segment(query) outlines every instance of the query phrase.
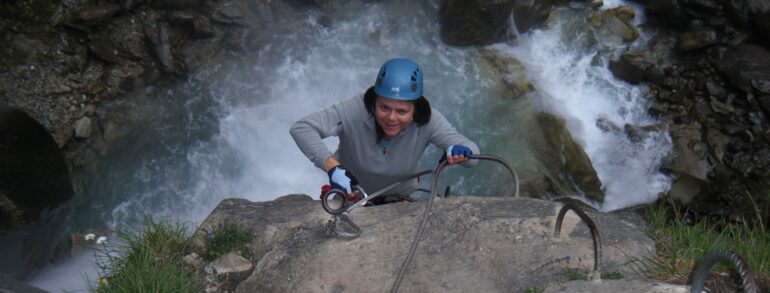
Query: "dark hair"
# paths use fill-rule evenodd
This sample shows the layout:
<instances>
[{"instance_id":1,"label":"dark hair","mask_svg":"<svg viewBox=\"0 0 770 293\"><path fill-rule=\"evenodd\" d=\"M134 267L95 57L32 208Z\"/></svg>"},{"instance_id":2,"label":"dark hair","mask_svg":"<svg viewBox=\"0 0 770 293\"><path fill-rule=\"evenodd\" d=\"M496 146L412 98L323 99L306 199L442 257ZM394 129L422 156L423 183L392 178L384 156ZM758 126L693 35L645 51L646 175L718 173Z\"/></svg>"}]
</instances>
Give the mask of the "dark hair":
<instances>
[{"instance_id":1,"label":"dark hair","mask_svg":"<svg viewBox=\"0 0 770 293\"><path fill-rule=\"evenodd\" d=\"M431 113L431 108L427 99L423 95L417 99L413 101L415 105L413 120L418 126L422 126L430 121ZM377 95L374 91L374 87L370 87L364 94L364 98L365 106L370 115L374 116ZM376 137L377 141L384 137L384 131L379 124L375 122L377 135Z\"/></svg>"}]
</instances>

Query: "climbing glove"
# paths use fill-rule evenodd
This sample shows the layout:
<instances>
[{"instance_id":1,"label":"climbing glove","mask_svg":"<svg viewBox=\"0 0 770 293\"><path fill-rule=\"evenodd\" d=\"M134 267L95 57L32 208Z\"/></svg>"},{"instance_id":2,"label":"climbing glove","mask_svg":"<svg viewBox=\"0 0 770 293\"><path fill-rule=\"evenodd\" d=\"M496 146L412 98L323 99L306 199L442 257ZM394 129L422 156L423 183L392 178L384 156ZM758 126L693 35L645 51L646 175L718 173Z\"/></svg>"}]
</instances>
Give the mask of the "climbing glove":
<instances>
[{"instance_id":1,"label":"climbing glove","mask_svg":"<svg viewBox=\"0 0 770 293\"><path fill-rule=\"evenodd\" d=\"M359 185L357 179L353 176L351 172L345 169L341 164L330 169L327 173L329 177L329 181L332 188L337 189L343 190L349 194L353 192L351 186Z\"/></svg>"},{"instance_id":2,"label":"climbing glove","mask_svg":"<svg viewBox=\"0 0 770 293\"><path fill-rule=\"evenodd\" d=\"M445 151L439 162L440 163L446 160L448 155L449 156L459 156L457 155L463 156L467 158L469 158L473 153L471 149L465 146L461 145L450 145Z\"/></svg>"},{"instance_id":3,"label":"climbing glove","mask_svg":"<svg viewBox=\"0 0 770 293\"><path fill-rule=\"evenodd\" d=\"M447 156L456 156L458 155L463 156L467 158L471 156L473 153L471 149L465 146L461 145L452 145L447 148L445 154Z\"/></svg>"}]
</instances>

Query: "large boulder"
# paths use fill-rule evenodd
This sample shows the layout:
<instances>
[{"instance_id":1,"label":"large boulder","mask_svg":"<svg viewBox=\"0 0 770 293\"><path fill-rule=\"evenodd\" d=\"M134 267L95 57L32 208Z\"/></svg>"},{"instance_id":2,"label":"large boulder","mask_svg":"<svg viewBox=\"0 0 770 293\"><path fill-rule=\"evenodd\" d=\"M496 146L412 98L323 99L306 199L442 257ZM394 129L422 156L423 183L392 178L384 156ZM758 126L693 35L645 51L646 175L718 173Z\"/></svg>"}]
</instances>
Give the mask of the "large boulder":
<instances>
[{"instance_id":1,"label":"large boulder","mask_svg":"<svg viewBox=\"0 0 770 293\"><path fill-rule=\"evenodd\" d=\"M516 99L520 98L536 90L533 84L527 74L526 67L517 59L513 56L509 56L501 54L493 50L481 49L481 55L486 64L490 65L490 68L493 72L492 76L499 76L501 80L497 82L504 97Z\"/></svg>"},{"instance_id":2,"label":"large boulder","mask_svg":"<svg viewBox=\"0 0 770 293\"><path fill-rule=\"evenodd\" d=\"M43 126L20 110L0 105L0 260L0 273L5 273L16 278L21 278L45 264L52 255L56 241L60 236L63 223L69 209L69 203L74 193L65 161L55 141Z\"/></svg>"},{"instance_id":3,"label":"large boulder","mask_svg":"<svg viewBox=\"0 0 770 293\"><path fill-rule=\"evenodd\" d=\"M600 11L591 15L588 19L591 25L595 27L601 34L606 35L614 36L624 41L631 41L635 40L639 37L639 33L631 22L631 21L635 16L635 12L631 7L624 6L614 8Z\"/></svg>"},{"instance_id":4,"label":"large boulder","mask_svg":"<svg viewBox=\"0 0 770 293\"><path fill-rule=\"evenodd\" d=\"M729 80L731 84L747 93L751 93L754 91L764 94L770 94L770 51L760 46L746 43L735 47L727 48L719 62L719 71Z\"/></svg>"},{"instance_id":5,"label":"large boulder","mask_svg":"<svg viewBox=\"0 0 770 293\"><path fill-rule=\"evenodd\" d=\"M589 230L572 211L566 214L560 237L554 237L554 224L561 204L528 198L455 197L436 200L416 252L400 287L402 292L522 292L531 287L543 287L567 280L561 273L565 268L586 271L593 267L594 252ZM307 197L295 196L289 199L255 203L244 199L227 199L221 202L201 225L193 238L200 239L209 231L224 224L234 224L247 230L254 237L249 244L251 261L255 266L249 277L238 284L235 292L357 292L384 291L391 287L408 252L425 207L426 202L398 203L359 209L350 216L363 231L359 237L351 240L329 236L325 231L325 226L330 217L321 207L320 203ZM654 256L654 242L644 234L644 222L634 213L606 214L587 212L595 222L603 242L601 272L619 272L628 277L637 275L629 265L629 260Z\"/></svg>"},{"instance_id":6,"label":"large boulder","mask_svg":"<svg viewBox=\"0 0 770 293\"><path fill-rule=\"evenodd\" d=\"M491 44L500 40L505 36L509 29L510 18L514 3L512 0L443 0L441 4L439 12L439 20L442 40L447 44L460 46L483 45Z\"/></svg>"},{"instance_id":7,"label":"large boulder","mask_svg":"<svg viewBox=\"0 0 770 293\"><path fill-rule=\"evenodd\" d=\"M534 155L543 166L541 170L531 175L531 181L525 182L522 189L528 195L541 195L559 196L580 194L597 203L604 203L604 195L601 189L601 182L588 156L581 145L573 139L567 128L564 120L549 113L538 112L531 122L529 135L530 149L538 151Z\"/></svg>"},{"instance_id":8,"label":"large boulder","mask_svg":"<svg viewBox=\"0 0 770 293\"><path fill-rule=\"evenodd\" d=\"M524 33L546 21L550 13L554 3L554 0L514 0L513 14L514 18L514 22L519 33Z\"/></svg>"}]
</instances>

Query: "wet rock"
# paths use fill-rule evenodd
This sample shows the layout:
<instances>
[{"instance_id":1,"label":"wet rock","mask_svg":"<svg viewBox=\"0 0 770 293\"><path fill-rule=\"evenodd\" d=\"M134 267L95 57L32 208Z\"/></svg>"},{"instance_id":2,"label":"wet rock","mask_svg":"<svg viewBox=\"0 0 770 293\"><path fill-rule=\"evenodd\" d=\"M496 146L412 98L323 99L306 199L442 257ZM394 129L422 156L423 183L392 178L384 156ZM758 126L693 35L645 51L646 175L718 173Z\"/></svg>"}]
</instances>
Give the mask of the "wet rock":
<instances>
[{"instance_id":1,"label":"wet rock","mask_svg":"<svg viewBox=\"0 0 770 293\"><path fill-rule=\"evenodd\" d=\"M174 61L171 50L171 44L169 38L168 25L164 22L159 22L155 25L149 25L145 27L145 32L147 39L152 45L153 51L161 66L161 68L164 72L171 73L175 72Z\"/></svg>"},{"instance_id":2,"label":"wet rock","mask_svg":"<svg viewBox=\"0 0 770 293\"><path fill-rule=\"evenodd\" d=\"M624 52L619 59L610 61L609 67L613 74L620 79L633 84L637 84L645 80L646 71L648 72L654 67L654 63L650 62L644 54L640 52Z\"/></svg>"},{"instance_id":3,"label":"wet rock","mask_svg":"<svg viewBox=\"0 0 770 293\"><path fill-rule=\"evenodd\" d=\"M709 188L708 182L691 176L687 174L682 174L673 181L669 194L670 197L680 203L686 204L690 203L694 199L701 194L702 190Z\"/></svg>"},{"instance_id":4,"label":"wet rock","mask_svg":"<svg viewBox=\"0 0 770 293\"><path fill-rule=\"evenodd\" d=\"M707 160L708 153L706 144L701 139L701 132L699 128L691 125L672 125L670 129L674 144L675 156L665 163L665 168L672 171L677 176L687 175L700 180L708 181L708 174L712 168L711 164Z\"/></svg>"},{"instance_id":5,"label":"wet rock","mask_svg":"<svg viewBox=\"0 0 770 293\"><path fill-rule=\"evenodd\" d=\"M751 84L753 88L754 89L761 94L770 94L770 78L768 79L753 79L751 80Z\"/></svg>"},{"instance_id":6,"label":"wet rock","mask_svg":"<svg viewBox=\"0 0 770 293\"><path fill-rule=\"evenodd\" d=\"M70 179L68 168L57 144L45 128L32 118L20 110L0 105L0 260L0 273L4 273L16 278L24 277L47 263L54 251L54 245L61 235L64 221L69 210L69 203L74 193Z\"/></svg>"},{"instance_id":7,"label":"wet rock","mask_svg":"<svg viewBox=\"0 0 770 293\"><path fill-rule=\"evenodd\" d=\"M630 141L638 143L643 141L649 137L651 133L657 133L665 129L667 127L663 124L657 124L642 126L640 127L629 124L624 125L624 131L626 135Z\"/></svg>"},{"instance_id":8,"label":"wet rock","mask_svg":"<svg viewBox=\"0 0 770 293\"><path fill-rule=\"evenodd\" d=\"M730 141L730 137L723 134L719 129L711 128L707 128L707 141L714 157L716 158L717 162L721 162L723 159Z\"/></svg>"},{"instance_id":9,"label":"wet rock","mask_svg":"<svg viewBox=\"0 0 770 293\"><path fill-rule=\"evenodd\" d=\"M92 128L92 123L90 118L88 117L83 117L75 122L75 137L78 138L87 138L91 136Z\"/></svg>"},{"instance_id":10,"label":"wet rock","mask_svg":"<svg viewBox=\"0 0 770 293\"><path fill-rule=\"evenodd\" d=\"M736 136L741 133L748 130L748 126L741 125L734 123L727 123L722 126L722 130L729 135L734 136Z\"/></svg>"},{"instance_id":11,"label":"wet rock","mask_svg":"<svg viewBox=\"0 0 770 293\"><path fill-rule=\"evenodd\" d=\"M743 44L736 47L727 48L719 62L719 69L721 73L727 77L731 84L747 93L752 93L757 86L764 91L766 86L770 81L770 51L760 46L752 44Z\"/></svg>"},{"instance_id":12,"label":"wet rock","mask_svg":"<svg viewBox=\"0 0 770 293\"><path fill-rule=\"evenodd\" d=\"M444 42L451 45L461 46L484 45L490 44L500 40L505 36L509 29L510 16L514 5L514 1L504 0L492 0L488 1L480 0L447 0L441 2L439 13L439 18L441 37Z\"/></svg>"},{"instance_id":13,"label":"wet rock","mask_svg":"<svg viewBox=\"0 0 770 293\"><path fill-rule=\"evenodd\" d=\"M120 5L114 4L105 4L99 6L85 9L78 11L74 19L77 23L87 25L98 25L104 22L109 19L122 9L121 8Z\"/></svg>"},{"instance_id":14,"label":"wet rock","mask_svg":"<svg viewBox=\"0 0 770 293\"><path fill-rule=\"evenodd\" d=\"M105 31L95 34L89 42L88 47L91 53L95 56L101 60L109 63L116 64L121 63L121 59L118 55L118 53L114 45L109 38L109 33Z\"/></svg>"},{"instance_id":15,"label":"wet rock","mask_svg":"<svg viewBox=\"0 0 770 293\"><path fill-rule=\"evenodd\" d=\"M227 24L237 25L249 28L255 28L258 22L255 15L248 8L244 2L236 1L226 1L217 3L214 11L211 15L212 20L222 23Z\"/></svg>"},{"instance_id":16,"label":"wet rock","mask_svg":"<svg viewBox=\"0 0 770 293\"><path fill-rule=\"evenodd\" d=\"M474 292L495 292L500 291L523 292L526 288L554 283L563 268L584 268L593 266L593 250L589 230L572 211L566 214L560 237L553 237L554 221L561 204L529 198L468 197L441 198L435 202L423 236L400 288L404 292L443 291ZM235 292L311 292L344 289L351 292L381 291L390 288L412 241L425 203L396 203L359 209L350 216L362 230L360 237L350 240L326 236L325 225L330 217L320 206L318 201L251 202L244 199L226 199L220 203L195 232L194 239L205 237L205 230L228 223L247 228L253 237L248 245L253 252L249 260L256 265L250 276L236 287ZM587 211L599 230L603 243L601 271L617 271L630 278L638 276L628 264L629 258L640 258L654 255L654 242L648 237L638 215L631 213L606 214Z\"/></svg>"},{"instance_id":17,"label":"wet rock","mask_svg":"<svg viewBox=\"0 0 770 293\"><path fill-rule=\"evenodd\" d=\"M596 123L597 127L603 131L606 132L619 132L623 129L621 127L609 120L604 118L599 118Z\"/></svg>"},{"instance_id":18,"label":"wet rock","mask_svg":"<svg viewBox=\"0 0 770 293\"><path fill-rule=\"evenodd\" d=\"M712 108L714 112L727 115L730 116L734 114L735 114L735 109L732 105L725 103L721 102L715 98L713 97L712 97L710 102L711 108Z\"/></svg>"},{"instance_id":19,"label":"wet rock","mask_svg":"<svg viewBox=\"0 0 770 293\"><path fill-rule=\"evenodd\" d=\"M701 31L687 32L679 34L678 39L678 44L680 49L686 51L701 48L712 45L717 43L717 35L715 31L711 30L703 30Z\"/></svg>"},{"instance_id":20,"label":"wet rock","mask_svg":"<svg viewBox=\"0 0 770 293\"><path fill-rule=\"evenodd\" d=\"M676 26L683 27L689 23L689 18L683 8L680 1L662 0L650 0L645 7L646 14L650 17L664 20Z\"/></svg>"},{"instance_id":21,"label":"wet rock","mask_svg":"<svg viewBox=\"0 0 770 293\"><path fill-rule=\"evenodd\" d=\"M514 23L519 33L524 33L546 21L550 13L555 1L551 0L514 0L513 13Z\"/></svg>"},{"instance_id":22,"label":"wet rock","mask_svg":"<svg viewBox=\"0 0 770 293\"><path fill-rule=\"evenodd\" d=\"M566 127L565 122L552 114L540 112L536 114L529 135L530 149L539 150L535 155L539 161L543 162L547 170L543 170L539 175L532 177L540 177L526 187L532 194L549 195L583 194L588 198L599 203L603 202L603 194L601 190L601 183L591 162L581 145L574 141Z\"/></svg>"},{"instance_id":23,"label":"wet rock","mask_svg":"<svg viewBox=\"0 0 770 293\"><path fill-rule=\"evenodd\" d=\"M510 56L504 56L491 50L483 49L481 51L482 56L492 67L496 76L500 76L502 78L502 82L505 86L502 90L505 96L517 99L531 92L535 91L535 87L529 79L527 75L526 68L521 62L514 57Z\"/></svg>"},{"instance_id":24,"label":"wet rock","mask_svg":"<svg viewBox=\"0 0 770 293\"><path fill-rule=\"evenodd\" d=\"M639 37L639 32L629 23L634 13L629 14L628 9L623 9L615 8L595 13L589 17L589 22L595 27L605 34L610 34L615 35L626 41L633 41Z\"/></svg>"},{"instance_id":25,"label":"wet rock","mask_svg":"<svg viewBox=\"0 0 770 293\"><path fill-rule=\"evenodd\" d=\"M186 25L191 27L193 31L194 36L200 38L207 38L213 36L215 33L214 28L210 22L207 18L203 16L192 12L182 11L174 11L170 17L171 22L180 25Z\"/></svg>"}]
</instances>

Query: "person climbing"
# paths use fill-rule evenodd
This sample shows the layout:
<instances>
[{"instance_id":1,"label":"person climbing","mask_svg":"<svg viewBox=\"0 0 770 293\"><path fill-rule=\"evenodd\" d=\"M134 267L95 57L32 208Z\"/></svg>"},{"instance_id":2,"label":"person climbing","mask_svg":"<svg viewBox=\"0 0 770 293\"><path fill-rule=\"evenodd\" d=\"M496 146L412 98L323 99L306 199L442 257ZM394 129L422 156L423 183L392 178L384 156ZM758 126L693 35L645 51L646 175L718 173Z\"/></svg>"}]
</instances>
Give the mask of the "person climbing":
<instances>
[{"instance_id":1,"label":"person climbing","mask_svg":"<svg viewBox=\"0 0 770 293\"><path fill-rule=\"evenodd\" d=\"M432 108L423 94L423 72L417 63L408 59L397 58L386 61L380 69L374 85L366 90L362 97L358 96L313 113L295 122L289 130L299 149L319 168L328 173L330 187L353 193L352 186L358 185L368 192L374 192L415 172L419 160L429 143L442 149L448 164L462 164L467 167L475 163L467 159L474 153L479 153L479 146L455 130L440 112ZM333 155L321 140L330 136L339 136L339 147ZM394 194L402 193L417 186L416 178L392 190Z\"/></svg>"}]
</instances>

